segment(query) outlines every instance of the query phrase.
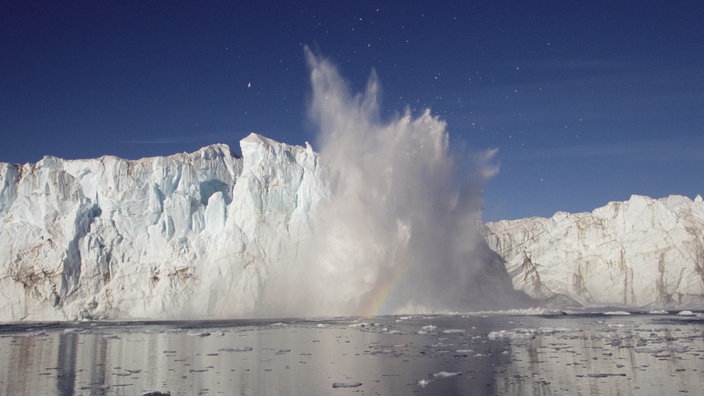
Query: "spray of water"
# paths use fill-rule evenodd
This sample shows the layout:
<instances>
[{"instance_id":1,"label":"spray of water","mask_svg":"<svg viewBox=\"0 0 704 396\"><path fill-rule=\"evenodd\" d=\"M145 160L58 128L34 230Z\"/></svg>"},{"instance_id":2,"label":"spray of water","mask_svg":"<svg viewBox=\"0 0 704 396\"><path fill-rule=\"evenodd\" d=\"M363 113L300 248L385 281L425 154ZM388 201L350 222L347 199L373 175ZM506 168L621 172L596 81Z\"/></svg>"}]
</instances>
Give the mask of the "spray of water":
<instances>
[{"instance_id":1,"label":"spray of water","mask_svg":"<svg viewBox=\"0 0 704 396\"><path fill-rule=\"evenodd\" d=\"M289 294L287 312L292 313L342 315L465 310L475 308L512 291L504 269L484 243L480 235L482 190L484 183L498 171L491 162L495 151L459 155L460 150L450 150L447 125L428 110L418 116L411 115L410 110L390 119L382 119L379 108L380 88L376 75L372 73L364 92L354 95L331 63L305 49L311 75L312 97L309 109L311 119L318 128L317 144L328 173L330 196L319 205L313 238L301 249L300 262L291 267L306 268L287 275L296 288L296 292Z\"/></svg>"}]
</instances>

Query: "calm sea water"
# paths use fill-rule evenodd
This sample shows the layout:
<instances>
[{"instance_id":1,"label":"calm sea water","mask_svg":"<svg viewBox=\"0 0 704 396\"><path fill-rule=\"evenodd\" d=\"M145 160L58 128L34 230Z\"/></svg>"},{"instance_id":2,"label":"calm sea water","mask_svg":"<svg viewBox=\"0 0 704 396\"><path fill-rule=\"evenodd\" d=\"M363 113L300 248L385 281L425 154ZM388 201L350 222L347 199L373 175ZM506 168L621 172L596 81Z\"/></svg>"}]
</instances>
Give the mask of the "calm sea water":
<instances>
[{"instance_id":1,"label":"calm sea water","mask_svg":"<svg viewBox=\"0 0 704 396\"><path fill-rule=\"evenodd\" d=\"M621 315L617 312L558 315L447 315L264 321L43 323L0 325L0 393L10 395L141 395L156 391L176 395L470 395L475 394L536 395L579 394L586 395L701 394L704 384L704 315L695 313L689 316L674 313Z\"/></svg>"}]
</instances>

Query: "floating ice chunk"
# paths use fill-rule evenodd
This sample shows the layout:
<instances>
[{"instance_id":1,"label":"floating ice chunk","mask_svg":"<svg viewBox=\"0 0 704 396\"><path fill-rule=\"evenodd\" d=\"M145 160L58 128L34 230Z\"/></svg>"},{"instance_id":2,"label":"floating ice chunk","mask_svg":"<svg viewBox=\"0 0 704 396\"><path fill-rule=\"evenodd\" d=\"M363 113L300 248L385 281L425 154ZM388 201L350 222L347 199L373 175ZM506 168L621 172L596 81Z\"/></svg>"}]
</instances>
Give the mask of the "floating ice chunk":
<instances>
[{"instance_id":1,"label":"floating ice chunk","mask_svg":"<svg viewBox=\"0 0 704 396\"><path fill-rule=\"evenodd\" d=\"M418 334L427 334L435 331L436 329L437 331L437 326L433 325L425 325L424 327L423 325L420 331L418 331Z\"/></svg>"},{"instance_id":2,"label":"floating ice chunk","mask_svg":"<svg viewBox=\"0 0 704 396\"><path fill-rule=\"evenodd\" d=\"M434 373L431 375L435 378L447 378L457 376L463 373L461 372L453 372L442 371Z\"/></svg>"},{"instance_id":3,"label":"floating ice chunk","mask_svg":"<svg viewBox=\"0 0 704 396\"><path fill-rule=\"evenodd\" d=\"M433 382L442 379L454 377L462 374L462 372L457 372L439 371L431 375L432 378L422 379L417 382L420 387L424 388L428 386Z\"/></svg>"},{"instance_id":4,"label":"floating ice chunk","mask_svg":"<svg viewBox=\"0 0 704 396\"><path fill-rule=\"evenodd\" d=\"M685 310L678 312L678 314L676 315L683 316L696 316L694 315L696 314L689 310Z\"/></svg>"},{"instance_id":5,"label":"floating ice chunk","mask_svg":"<svg viewBox=\"0 0 704 396\"><path fill-rule=\"evenodd\" d=\"M534 337L537 335L544 335L568 332L577 332L581 330L577 329L558 327L554 328L550 327L542 327L540 328L517 328L513 330L503 330L490 332L487 336L489 339L494 340L502 338L519 339L529 339Z\"/></svg>"},{"instance_id":6,"label":"floating ice chunk","mask_svg":"<svg viewBox=\"0 0 704 396\"><path fill-rule=\"evenodd\" d=\"M442 331L443 334L461 334L465 333L465 330L463 329L447 329Z\"/></svg>"},{"instance_id":7,"label":"floating ice chunk","mask_svg":"<svg viewBox=\"0 0 704 396\"><path fill-rule=\"evenodd\" d=\"M609 323L608 322L607 327L620 328L632 327L636 327L639 325L635 324L616 323Z\"/></svg>"},{"instance_id":8,"label":"floating ice chunk","mask_svg":"<svg viewBox=\"0 0 704 396\"><path fill-rule=\"evenodd\" d=\"M648 314L657 315L663 315L668 314L668 311L664 310L652 310L648 312Z\"/></svg>"},{"instance_id":9,"label":"floating ice chunk","mask_svg":"<svg viewBox=\"0 0 704 396\"><path fill-rule=\"evenodd\" d=\"M246 346L242 346L240 347L231 347L221 348L217 350L220 352L245 352L252 351L253 347Z\"/></svg>"},{"instance_id":10,"label":"floating ice chunk","mask_svg":"<svg viewBox=\"0 0 704 396\"><path fill-rule=\"evenodd\" d=\"M334 388L353 388L361 386L363 384L360 382L336 382L332 384L333 389Z\"/></svg>"},{"instance_id":11,"label":"floating ice chunk","mask_svg":"<svg viewBox=\"0 0 704 396\"><path fill-rule=\"evenodd\" d=\"M622 316L631 315L631 313L626 311L607 311L602 314L606 315L617 316Z\"/></svg>"},{"instance_id":12,"label":"floating ice chunk","mask_svg":"<svg viewBox=\"0 0 704 396\"><path fill-rule=\"evenodd\" d=\"M513 331L502 330L490 332L487 336L490 340L495 340L503 338L516 339L524 339L533 338L538 331L535 329L517 329Z\"/></svg>"}]
</instances>

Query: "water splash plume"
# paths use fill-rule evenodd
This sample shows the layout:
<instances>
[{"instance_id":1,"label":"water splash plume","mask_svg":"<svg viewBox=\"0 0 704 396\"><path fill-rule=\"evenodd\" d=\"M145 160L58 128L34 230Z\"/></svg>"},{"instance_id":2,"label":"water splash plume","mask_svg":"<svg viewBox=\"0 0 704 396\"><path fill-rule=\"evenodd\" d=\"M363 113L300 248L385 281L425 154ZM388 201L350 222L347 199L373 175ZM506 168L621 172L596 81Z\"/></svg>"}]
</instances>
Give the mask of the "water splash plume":
<instances>
[{"instance_id":1,"label":"water splash plume","mask_svg":"<svg viewBox=\"0 0 704 396\"><path fill-rule=\"evenodd\" d=\"M317 143L320 149L321 162L325 164L330 189L328 197L319 204L313 237L301 249L299 270L286 276L298 291L290 294L285 304L289 313L298 305L307 313L339 314L343 315L441 311L470 309L493 299L498 294L511 295L511 284L502 265L486 246L480 234L482 191L483 184L498 171L492 162L493 150L460 157L450 147L447 125L428 110L416 117L409 110L386 121L380 115L380 89L377 77L373 71L363 92L354 95L331 62L305 49L311 75L312 95L309 110L310 118L318 128ZM471 171L465 165L469 158L472 163Z\"/></svg>"}]
</instances>

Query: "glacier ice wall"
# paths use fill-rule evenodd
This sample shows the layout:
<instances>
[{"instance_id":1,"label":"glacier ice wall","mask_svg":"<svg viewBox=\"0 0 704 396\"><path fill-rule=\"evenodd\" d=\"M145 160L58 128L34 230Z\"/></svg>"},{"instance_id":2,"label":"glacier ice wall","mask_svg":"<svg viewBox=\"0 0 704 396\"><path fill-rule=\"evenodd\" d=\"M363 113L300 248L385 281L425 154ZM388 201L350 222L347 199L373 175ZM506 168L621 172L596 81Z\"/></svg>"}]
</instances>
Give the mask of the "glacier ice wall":
<instances>
[{"instance_id":1,"label":"glacier ice wall","mask_svg":"<svg viewBox=\"0 0 704 396\"><path fill-rule=\"evenodd\" d=\"M171 318L254 315L265 274L272 262L285 261L297 239L306 237L312 208L321 196L318 159L311 147L292 147L252 134L241 141L242 158L235 158L227 145L212 145L193 153L131 161L108 156L89 160L63 160L47 156L36 164L0 164L0 303L0 320L55 320L86 318Z\"/></svg>"},{"instance_id":2,"label":"glacier ice wall","mask_svg":"<svg viewBox=\"0 0 704 396\"><path fill-rule=\"evenodd\" d=\"M96 159L69 160L47 157L35 164L0 164L0 321L35 320L71 320L85 318L139 318L162 319L343 315L420 311L458 310L520 303L500 258L490 250L478 233L481 184L494 172L485 155L475 155L471 173L458 164L458 157L449 151L446 125L428 112L414 118L409 112L386 121L379 118L377 81L372 77L367 91L353 96L330 63L307 52L312 84L311 118L319 127L320 155L310 147L288 146L252 133L240 142L242 158L234 156L227 145L211 145L193 153L131 161L107 156Z\"/></svg>"},{"instance_id":3,"label":"glacier ice wall","mask_svg":"<svg viewBox=\"0 0 704 396\"><path fill-rule=\"evenodd\" d=\"M515 287L536 298L558 301L562 304L651 306L671 307L700 306L704 303L704 203L699 195L694 200L681 196L671 196L660 200L634 195L626 202L612 202L589 213L572 214L559 212L550 218L535 218L505 221L487 224L487 241L492 248L504 258Z\"/></svg>"}]
</instances>

